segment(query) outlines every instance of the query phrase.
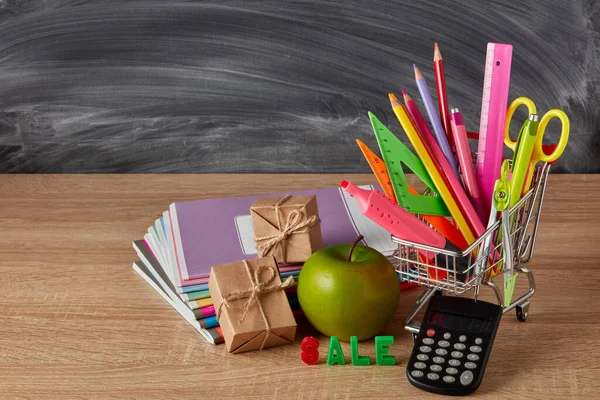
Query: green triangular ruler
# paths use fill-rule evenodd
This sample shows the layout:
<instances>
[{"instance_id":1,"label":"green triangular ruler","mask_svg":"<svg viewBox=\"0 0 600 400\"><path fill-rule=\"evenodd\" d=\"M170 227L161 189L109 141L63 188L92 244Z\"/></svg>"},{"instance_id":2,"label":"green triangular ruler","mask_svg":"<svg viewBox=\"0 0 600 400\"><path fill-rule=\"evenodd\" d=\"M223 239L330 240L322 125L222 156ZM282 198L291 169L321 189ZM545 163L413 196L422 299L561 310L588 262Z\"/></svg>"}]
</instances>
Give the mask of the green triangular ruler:
<instances>
[{"instance_id":1,"label":"green triangular ruler","mask_svg":"<svg viewBox=\"0 0 600 400\"><path fill-rule=\"evenodd\" d=\"M397 200L400 205L408 211L412 213L442 216L450 216L449 211L436 189L425 167L419 158L390 131L385 125L381 123L373 113L369 112L369 116L383 159L388 170L389 177ZM426 195L412 194L409 189L403 169L404 164L431 190L434 195Z\"/></svg>"}]
</instances>

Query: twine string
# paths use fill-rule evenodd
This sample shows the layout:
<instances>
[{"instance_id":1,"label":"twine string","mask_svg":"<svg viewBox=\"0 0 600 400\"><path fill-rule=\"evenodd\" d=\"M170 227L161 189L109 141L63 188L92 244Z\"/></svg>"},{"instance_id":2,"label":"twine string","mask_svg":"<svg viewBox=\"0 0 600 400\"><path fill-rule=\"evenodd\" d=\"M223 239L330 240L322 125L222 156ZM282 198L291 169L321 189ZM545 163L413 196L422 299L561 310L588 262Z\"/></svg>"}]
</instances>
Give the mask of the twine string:
<instances>
[{"instance_id":1,"label":"twine string","mask_svg":"<svg viewBox=\"0 0 600 400\"><path fill-rule=\"evenodd\" d=\"M288 194L281 199L274 205L277 221L277 226L278 232L275 234L255 238L256 242L264 241L257 247L261 255L268 255L278 244L280 247L282 252L283 260L286 261L286 247L282 244L288 237L294 234L300 234L308 232L315 226L318 221L318 217L314 215L302 222L302 213L298 210L294 210L289 214L284 226L282 228L280 206L292 196Z\"/></svg>"},{"instance_id":2,"label":"twine string","mask_svg":"<svg viewBox=\"0 0 600 400\"><path fill-rule=\"evenodd\" d=\"M247 299L243 307L243 311L238 321L239 325L243 323L251 308L255 303L258 307L262 318L265 324L266 333L259 350L263 350L266 341L271 332L271 326L261 301L260 295L285 289L294 285L294 280L291 275L283 282L270 284L278 274L274 266L264 265L259 266L253 275L248 262L244 260L244 266L251 283L250 289L235 291L226 296L223 300L217 311L217 319L220 319L221 310L224 305L229 308L233 308L232 303L237 300ZM261 282L260 276L263 271L267 271L268 275L266 279Z\"/></svg>"}]
</instances>

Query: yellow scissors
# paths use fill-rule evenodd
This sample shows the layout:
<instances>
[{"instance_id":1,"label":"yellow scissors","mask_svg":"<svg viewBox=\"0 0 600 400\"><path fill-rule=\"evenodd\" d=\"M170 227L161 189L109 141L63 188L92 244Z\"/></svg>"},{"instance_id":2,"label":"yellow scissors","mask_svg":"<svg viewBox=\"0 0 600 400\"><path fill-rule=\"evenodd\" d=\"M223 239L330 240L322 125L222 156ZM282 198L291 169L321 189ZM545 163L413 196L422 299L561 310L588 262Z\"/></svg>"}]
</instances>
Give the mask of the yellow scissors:
<instances>
[{"instance_id":1,"label":"yellow scissors","mask_svg":"<svg viewBox=\"0 0 600 400\"><path fill-rule=\"evenodd\" d=\"M547 112L541 117L537 131L530 134L534 139L533 147L531 157L527 165L513 165L512 174L518 173L527 174L523 192L522 193L526 193L530 188L535 165L539 162L549 163L558 159L562 154L566 147L569 138L570 128L570 123L568 117L562 110L556 109L552 109ZM515 141L510 138L509 133L510 123L515 111L519 106L524 105L528 110L529 115L537 114L537 110L533 101L526 97L519 97L512 102L507 111L507 117L504 140L505 145L515 152L519 152L520 142L527 140L520 137L529 133L524 130L521 131L519 139ZM543 139L548 123L554 118L559 119L562 126L559 140L553 151L549 154L545 154L544 147L550 147L543 145ZM512 196L516 197L517 201L520 197L521 193L512 192Z\"/></svg>"}]
</instances>

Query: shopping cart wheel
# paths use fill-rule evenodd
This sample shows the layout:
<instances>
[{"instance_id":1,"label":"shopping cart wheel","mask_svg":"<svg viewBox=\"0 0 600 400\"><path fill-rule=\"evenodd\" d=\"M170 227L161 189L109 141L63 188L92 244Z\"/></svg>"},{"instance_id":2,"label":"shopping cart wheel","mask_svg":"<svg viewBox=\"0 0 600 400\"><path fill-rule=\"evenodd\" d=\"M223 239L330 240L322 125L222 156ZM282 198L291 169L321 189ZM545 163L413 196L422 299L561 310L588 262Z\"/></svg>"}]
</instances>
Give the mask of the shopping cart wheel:
<instances>
[{"instance_id":1,"label":"shopping cart wheel","mask_svg":"<svg viewBox=\"0 0 600 400\"><path fill-rule=\"evenodd\" d=\"M529 304L527 304L520 306L516 306L516 312L517 318L519 321L524 322L527 320L528 316L528 314Z\"/></svg>"}]
</instances>

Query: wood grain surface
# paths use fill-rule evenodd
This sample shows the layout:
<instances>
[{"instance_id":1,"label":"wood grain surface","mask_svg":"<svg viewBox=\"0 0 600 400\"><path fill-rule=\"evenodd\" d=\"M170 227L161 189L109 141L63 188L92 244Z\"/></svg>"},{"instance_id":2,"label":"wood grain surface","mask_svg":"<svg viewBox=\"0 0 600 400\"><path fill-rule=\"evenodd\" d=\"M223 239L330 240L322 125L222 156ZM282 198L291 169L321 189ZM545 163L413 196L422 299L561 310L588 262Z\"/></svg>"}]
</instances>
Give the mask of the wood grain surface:
<instances>
[{"instance_id":1,"label":"wood grain surface","mask_svg":"<svg viewBox=\"0 0 600 400\"><path fill-rule=\"evenodd\" d=\"M227 354L224 346L211 346L130 268L135 255L130 242L141 237L153 220L174 201L332 186L342 178L358 183L373 183L372 175L220 175L0 175L0 250L0 398L60 399L93 398L123 398L164 399L168 398L269 399L425 398L428 394L409 385L405 375L406 362L412 348L412 340L401 324L421 290L416 288L402 293L396 316L383 333L396 336L390 352L397 357L397 365L389 367L326 366L323 350L318 366L304 366L299 359L299 343L303 336L315 333L306 322L301 322L295 344L236 356ZM473 396L484 398L511 398L556 399L596 397L600 387L599 349L600 295L597 289L600 234L600 175L550 175L535 255L529 266L535 273L538 290L531 302L529 321L520 324L512 312L503 318L482 385ZM360 352L374 356L373 340L360 343ZM328 341L321 337L321 350L328 349ZM342 344L349 363L349 345Z\"/></svg>"}]
</instances>

